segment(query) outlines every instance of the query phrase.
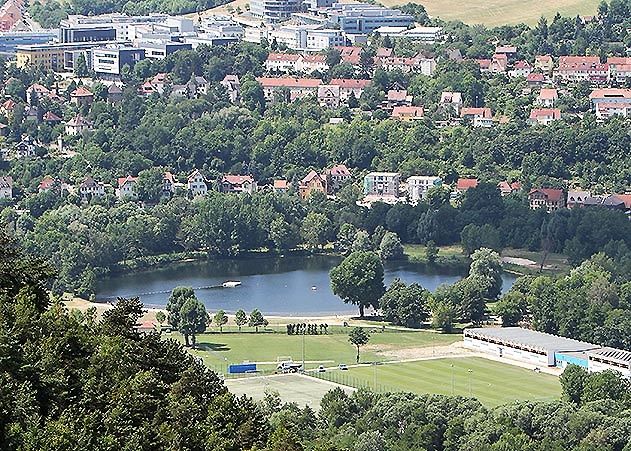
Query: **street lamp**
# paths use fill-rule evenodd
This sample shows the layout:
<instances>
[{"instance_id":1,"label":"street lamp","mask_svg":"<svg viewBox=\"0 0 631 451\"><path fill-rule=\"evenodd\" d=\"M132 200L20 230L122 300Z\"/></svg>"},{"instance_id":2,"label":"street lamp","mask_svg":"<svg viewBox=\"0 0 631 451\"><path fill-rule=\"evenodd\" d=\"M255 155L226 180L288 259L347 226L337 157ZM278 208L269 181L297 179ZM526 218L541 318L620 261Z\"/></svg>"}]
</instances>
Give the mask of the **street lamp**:
<instances>
[{"instance_id":1,"label":"street lamp","mask_svg":"<svg viewBox=\"0 0 631 451\"><path fill-rule=\"evenodd\" d=\"M451 393L453 397L455 390L454 371L454 367L453 363L450 364L451 372Z\"/></svg>"}]
</instances>

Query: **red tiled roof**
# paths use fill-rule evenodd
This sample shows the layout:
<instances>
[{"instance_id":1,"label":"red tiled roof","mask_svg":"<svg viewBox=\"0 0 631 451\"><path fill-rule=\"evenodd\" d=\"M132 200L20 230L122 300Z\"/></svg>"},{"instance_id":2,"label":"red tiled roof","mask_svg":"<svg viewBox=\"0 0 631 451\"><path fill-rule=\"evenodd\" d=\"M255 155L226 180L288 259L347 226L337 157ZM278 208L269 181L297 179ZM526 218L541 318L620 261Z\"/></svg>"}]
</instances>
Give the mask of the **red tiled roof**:
<instances>
[{"instance_id":1,"label":"red tiled roof","mask_svg":"<svg viewBox=\"0 0 631 451\"><path fill-rule=\"evenodd\" d=\"M388 90L387 96L387 100L392 101L405 101L407 97L407 90Z\"/></svg>"},{"instance_id":2,"label":"red tiled roof","mask_svg":"<svg viewBox=\"0 0 631 451\"><path fill-rule=\"evenodd\" d=\"M604 89L597 89L593 90L590 94L590 99L599 99L616 98L631 99L631 89L606 88Z\"/></svg>"},{"instance_id":3,"label":"red tiled roof","mask_svg":"<svg viewBox=\"0 0 631 451\"><path fill-rule=\"evenodd\" d=\"M617 57L613 56L607 58L607 63L611 65L617 65L615 66L622 65L631 65L631 57Z\"/></svg>"},{"instance_id":4,"label":"red tiled roof","mask_svg":"<svg viewBox=\"0 0 631 451\"><path fill-rule=\"evenodd\" d=\"M389 57L393 55L393 50L394 49L381 47L377 49L376 54L375 56L378 58Z\"/></svg>"},{"instance_id":5,"label":"red tiled roof","mask_svg":"<svg viewBox=\"0 0 631 451\"><path fill-rule=\"evenodd\" d=\"M332 175L337 175L350 176L351 174L349 169L343 164L338 164L327 170L328 173Z\"/></svg>"},{"instance_id":6,"label":"red tiled roof","mask_svg":"<svg viewBox=\"0 0 631 451\"><path fill-rule=\"evenodd\" d=\"M492 113L490 108L477 108L467 107L461 109L461 117L472 116L480 116L486 118L492 118Z\"/></svg>"},{"instance_id":7,"label":"red tiled roof","mask_svg":"<svg viewBox=\"0 0 631 451\"><path fill-rule=\"evenodd\" d=\"M515 69L530 69L531 67L531 66L528 62L521 60L519 61L517 61L514 66Z\"/></svg>"},{"instance_id":8,"label":"red tiled roof","mask_svg":"<svg viewBox=\"0 0 631 451\"><path fill-rule=\"evenodd\" d=\"M313 55L304 55L302 59L306 62L315 63L326 63L326 55L315 54Z\"/></svg>"},{"instance_id":9,"label":"red tiled roof","mask_svg":"<svg viewBox=\"0 0 631 451\"><path fill-rule=\"evenodd\" d=\"M461 191L477 187L477 186L479 182L477 178L459 178L457 181L457 186L456 184L457 189Z\"/></svg>"},{"instance_id":10,"label":"red tiled roof","mask_svg":"<svg viewBox=\"0 0 631 451\"><path fill-rule=\"evenodd\" d=\"M254 182L253 176L249 175L241 175L225 174L222 179L222 183L226 182L232 185L241 185L246 182Z\"/></svg>"},{"instance_id":11,"label":"red tiled roof","mask_svg":"<svg viewBox=\"0 0 631 451\"><path fill-rule=\"evenodd\" d=\"M317 177L320 178L319 174L314 170L311 170L301 181L301 185L305 185L312 181L313 179Z\"/></svg>"},{"instance_id":12,"label":"red tiled roof","mask_svg":"<svg viewBox=\"0 0 631 451\"><path fill-rule=\"evenodd\" d=\"M538 109L533 109L530 114L530 119L546 118L550 117L554 119L560 119L561 115L561 111L559 109L543 108Z\"/></svg>"},{"instance_id":13,"label":"red tiled roof","mask_svg":"<svg viewBox=\"0 0 631 451\"><path fill-rule=\"evenodd\" d=\"M544 188L539 188L537 189L533 189L529 192L529 196L537 192L543 193L549 201L555 202L560 200L563 196L563 190L558 189Z\"/></svg>"},{"instance_id":14,"label":"red tiled roof","mask_svg":"<svg viewBox=\"0 0 631 451\"><path fill-rule=\"evenodd\" d=\"M423 107L417 106L394 106L392 113L392 117L410 117L408 116L417 117L423 117L424 113Z\"/></svg>"},{"instance_id":15,"label":"red tiled roof","mask_svg":"<svg viewBox=\"0 0 631 451\"><path fill-rule=\"evenodd\" d=\"M329 84L347 88L356 89L365 88L371 84L371 80L357 79L332 79Z\"/></svg>"},{"instance_id":16,"label":"red tiled roof","mask_svg":"<svg viewBox=\"0 0 631 451\"><path fill-rule=\"evenodd\" d=\"M561 56L559 59L559 72L572 71L608 71L608 65L600 63L600 60L598 56Z\"/></svg>"},{"instance_id":17,"label":"red tiled roof","mask_svg":"<svg viewBox=\"0 0 631 451\"><path fill-rule=\"evenodd\" d=\"M41 181L39 185L39 188L44 190L52 187L55 181L51 176L45 176Z\"/></svg>"},{"instance_id":18,"label":"red tiled roof","mask_svg":"<svg viewBox=\"0 0 631 451\"><path fill-rule=\"evenodd\" d=\"M78 88L74 90L71 94L71 97L92 97L93 93L89 90L83 86L79 86Z\"/></svg>"},{"instance_id":19,"label":"red tiled roof","mask_svg":"<svg viewBox=\"0 0 631 451\"><path fill-rule=\"evenodd\" d=\"M551 55L537 55L535 58L536 61L541 62L551 62L552 60L552 59Z\"/></svg>"},{"instance_id":20,"label":"red tiled roof","mask_svg":"<svg viewBox=\"0 0 631 451\"><path fill-rule=\"evenodd\" d=\"M545 79L544 75L540 73L531 72L526 78L527 82L543 82Z\"/></svg>"},{"instance_id":21,"label":"red tiled roof","mask_svg":"<svg viewBox=\"0 0 631 451\"><path fill-rule=\"evenodd\" d=\"M539 99L550 100L558 99L558 93L556 89L552 88L542 88L538 97Z\"/></svg>"},{"instance_id":22,"label":"red tiled roof","mask_svg":"<svg viewBox=\"0 0 631 451\"><path fill-rule=\"evenodd\" d=\"M512 46L502 45L504 46L500 46L496 47L495 53L500 54L504 54L508 53L512 54L517 52L517 47L513 46Z\"/></svg>"},{"instance_id":23,"label":"red tiled roof","mask_svg":"<svg viewBox=\"0 0 631 451\"><path fill-rule=\"evenodd\" d=\"M126 177L119 177L117 180L119 188L120 187L121 187L127 183L130 182L135 182L137 181L137 177L128 176Z\"/></svg>"},{"instance_id":24,"label":"red tiled roof","mask_svg":"<svg viewBox=\"0 0 631 451\"><path fill-rule=\"evenodd\" d=\"M273 187L276 189L286 189L288 186L288 181L286 180L281 179L277 179L273 181Z\"/></svg>"},{"instance_id":25,"label":"red tiled roof","mask_svg":"<svg viewBox=\"0 0 631 451\"><path fill-rule=\"evenodd\" d=\"M267 61L287 61L294 62L299 60L300 59L300 55L299 54L277 53L269 53L267 59Z\"/></svg>"},{"instance_id":26,"label":"red tiled roof","mask_svg":"<svg viewBox=\"0 0 631 451\"><path fill-rule=\"evenodd\" d=\"M264 87L277 87L300 88L316 88L323 83L320 79L304 78L297 78L283 77L279 78L265 77L257 77L256 80Z\"/></svg>"},{"instance_id":27,"label":"red tiled roof","mask_svg":"<svg viewBox=\"0 0 631 451\"><path fill-rule=\"evenodd\" d=\"M62 119L54 113L50 111L47 111L43 116L43 121L48 122L60 122Z\"/></svg>"}]
</instances>

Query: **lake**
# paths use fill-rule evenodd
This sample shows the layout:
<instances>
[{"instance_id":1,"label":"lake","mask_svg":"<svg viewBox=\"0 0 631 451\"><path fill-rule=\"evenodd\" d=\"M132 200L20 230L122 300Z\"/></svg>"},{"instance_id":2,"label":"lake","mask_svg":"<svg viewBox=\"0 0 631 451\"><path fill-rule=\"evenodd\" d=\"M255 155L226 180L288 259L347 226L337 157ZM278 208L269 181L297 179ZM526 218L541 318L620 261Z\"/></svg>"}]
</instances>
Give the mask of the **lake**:
<instances>
[{"instance_id":1,"label":"lake","mask_svg":"<svg viewBox=\"0 0 631 451\"><path fill-rule=\"evenodd\" d=\"M172 289L177 286L190 286L196 289L196 295L211 312L220 309L230 312L242 309L248 312L256 308L269 315L314 315L358 313L354 305L344 304L330 289L329 270L342 259L332 256L288 256L241 259L226 259L198 262L188 262L136 273L116 275L100 281L97 287L97 299L101 301L113 300L118 297L139 297L148 306L165 306ZM421 264L403 261L385 263L385 282L387 287L396 277L407 283L415 282L433 292L440 284L452 284L465 275L456 271L430 269ZM503 290L508 290L516 279L514 275L505 273ZM240 280L242 285L232 288L224 288L220 286L226 280Z\"/></svg>"}]
</instances>

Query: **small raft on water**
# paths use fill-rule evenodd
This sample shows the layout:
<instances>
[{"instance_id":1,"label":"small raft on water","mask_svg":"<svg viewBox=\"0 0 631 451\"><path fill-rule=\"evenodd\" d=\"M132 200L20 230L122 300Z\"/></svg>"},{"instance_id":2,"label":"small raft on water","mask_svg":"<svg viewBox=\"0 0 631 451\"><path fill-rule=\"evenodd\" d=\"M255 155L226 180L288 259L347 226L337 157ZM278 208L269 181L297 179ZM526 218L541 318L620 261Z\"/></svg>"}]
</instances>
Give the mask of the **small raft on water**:
<instances>
[{"instance_id":1,"label":"small raft on water","mask_svg":"<svg viewBox=\"0 0 631 451\"><path fill-rule=\"evenodd\" d=\"M222 287L227 288L233 288L238 286L242 284L241 283L240 281L225 281L224 283L223 281Z\"/></svg>"}]
</instances>

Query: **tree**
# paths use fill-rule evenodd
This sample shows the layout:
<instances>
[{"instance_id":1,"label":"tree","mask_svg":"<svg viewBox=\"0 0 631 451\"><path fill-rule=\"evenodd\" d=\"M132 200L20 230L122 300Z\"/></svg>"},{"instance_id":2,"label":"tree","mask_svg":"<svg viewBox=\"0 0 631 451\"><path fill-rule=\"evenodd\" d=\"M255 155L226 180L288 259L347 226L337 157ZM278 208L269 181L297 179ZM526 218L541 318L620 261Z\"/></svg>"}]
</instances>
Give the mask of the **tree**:
<instances>
[{"instance_id":1,"label":"tree","mask_svg":"<svg viewBox=\"0 0 631 451\"><path fill-rule=\"evenodd\" d=\"M428 304L430 297L429 291L425 290L418 284L412 284L407 286L397 278L392 283L385 293L380 299L379 304L384 319L397 325L413 328L418 328L429 317Z\"/></svg>"},{"instance_id":2,"label":"tree","mask_svg":"<svg viewBox=\"0 0 631 451\"><path fill-rule=\"evenodd\" d=\"M328 47L325 53L326 58L326 62L329 68L331 69L335 66L339 64L341 61L341 55L339 50L333 47Z\"/></svg>"},{"instance_id":3,"label":"tree","mask_svg":"<svg viewBox=\"0 0 631 451\"><path fill-rule=\"evenodd\" d=\"M360 252L353 252L338 265L331 270L330 275L332 291L346 303L351 303L359 306L360 317L364 317L364 307L371 306L378 309L378 301L385 291L383 280L384 275L383 266L380 259L376 253L362 251Z\"/></svg>"},{"instance_id":4,"label":"tree","mask_svg":"<svg viewBox=\"0 0 631 451\"><path fill-rule=\"evenodd\" d=\"M285 250L290 249L295 246L298 240L296 238L296 234L289 223L279 216L273 219L271 225L270 223L269 238L274 244L277 250Z\"/></svg>"},{"instance_id":5,"label":"tree","mask_svg":"<svg viewBox=\"0 0 631 451\"><path fill-rule=\"evenodd\" d=\"M360 347L366 345L370 339L370 335L361 327L354 327L349 334L349 342L355 346L356 346L357 350L356 358L356 362L359 363L360 359Z\"/></svg>"},{"instance_id":6,"label":"tree","mask_svg":"<svg viewBox=\"0 0 631 451\"><path fill-rule=\"evenodd\" d=\"M323 245L325 243L330 232L331 224L328 218L324 214L311 211L307 215L304 220L301 229L301 234L306 243L312 248Z\"/></svg>"},{"instance_id":7,"label":"tree","mask_svg":"<svg viewBox=\"0 0 631 451\"><path fill-rule=\"evenodd\" d=\"M249 110L257 110L261 112L265 109L265 101L264 92L261 85L255 79L245 79L241 85L240 92L242 102Z\"/></svg>"},{"instance_id":8,"label":"tree","mask_svg":"<svg viewBox=\"0 0 631 451\"><path fill-rule=\"evenodd\" d=\"M471 255L476 250L483 247L499 251L501 250L501 240L499 230L489 224L485 224L481 226L474 224L469 224L462 229L461 236L461 242L464 250L467 255Z\"/></svg>"},{"instance_id":9,"label":"tree","mask_svg":"<svg viewBox=\"0 0 631 451\"><path fill-rule=\"evenodd\" d=\"M246 325L248 321L246 313L241 309L240 309L235 312L235 323L238 327L240 333L242 325Z\"/></svg>"},{"instance_id":10,"label":"tree","mask_svg":"<svg viewBox=\"0 0 631 451\"><path fill-rule=\"evenodd\" d=\"M578 365L569 364L565 369L559 378L562 388L564 398L575 404L579 405L583 396L583 391L588 375L587 371Z\"/></svg>"},{"instance_id":11,"label":"tree","mask_svg":"<svg viewBox=\"0 0 631 451\"><path fill-rule=\"evenodd\" d=\"M87 77L88 75L88 69L85 57L83 52L81 52L77 57L76 61L75 62L73 70L75 75L78 77Z\"/></svg>"},{"instance_id":12,"label":"tree","mask_svg":"<svg viewBox=\"0 0 631 451\"><path fill-rule=\"evenodd\" d=\"M188 297L185 301L180 310L180 321L177 328L186 336L187 335L191 337L191 345L194 350L196 347L196 334L205 332L208 316L205 306L195 297Z\"/></svg>"},{"instance_id":13,"label":"tree","mask_svg":"<svg viewBox=\"0 0 631 451\"><path fill-rule=\"evenodd\" d=\"M427 262L430 264L434 264L436 262L438 255L439 251L434 241L430 240L426 243L426 245L425 254Z\"/></svg>"},{"instance_id":14,"label":"tree","mask_svg":"<svg viewBox=\"0 0 631 451\"><path fill-rule=\"evenodd\" d=\"M383 237L379 246L381 258L384 260L388 260L401 259L404 255L403 247L399 238L397 234L393 232L386 232Z\"/></svg>"},{"instance_id":15,"label":"tree","mask_svg":"<svg viewBox=\"0 0 631 451\"><path fill-rule=\"evenodd\" d=\"M452 332L454 320L455 320L456 312L455 306L446 302L434 302L432 308L432 327L439 329L446 333Z\"/></svg>"},{"instance_id":16,"label":"tree","mask_svg":"<svg viewBox=\"0 0 631 451\"><path fill-rule=\"evenodd\" d=\"M486 290L483 294L486 299L496 299L501 292L503 282L502 277L502 266L501 259L498 253L490 249L482 248L473 253L471 257L472 261L469 272L469 277L479 277L487 285Z\"/></svg>"},{"instance_id":17,"label":"tree","mask_svg":"<svg viewBox=\"0 0 631 451\"><path fill-rule=\"evenodd\" d=\"M221 310L217 311L213 318L213 321L216 326L220 328L220 333L222 333L222 326L228 322L228 318L224 310Z\"/></svg>"},{"instance_id":18,"label":"tree","mask_svg":"<svg viewBox=\"0 0 631 451\"><path fill-rule=\"evenodd\" d=\"M254 309L250 314L248 325L251 327L255 327L256 333L258 333L258 330L259 326L265 325L267 323L262 314L258 309Z\"/></svg>"},{"instance_id":19,"label":"tree","mask_svg":"<svg viewBox=\"0 0 631 451\"><path fill-rule=\"evenodd\" d=\"M527 311L527 302L523 294L515 291L510 291L503 296L498 302L495 307L495 313L502 318L502 324L504 327L515 326L522 320Z\"/></svg>"},{"instance_id":20,"label":"tree","mask_svg":"<svg viewBox=\"0 0 631 451\"><path fill-rule=\"evenodd\" d=\"M168 313L168 317L169 323L183 333L185 340L186 346L189 346L189 335L180 329L181 319L181 311L182 307L187 300L196 298L194 291L191 287L184 287L180 286L173 289L167 302L166 309Z\"/></svg>"},{"instance_id":21,"label":"tree","mask_svg":"<svg viewBox=\"0 0 631 451\"><path fill-rule=\"evenodd\" d=\"M163 193L163 185L164 171L160 168L153 168L141 171L140 171L138 179L135 187L138 198L146 202L155 203L159 201Z\"/></svg>"},{"instance_id":22,"label":"tree","mask_svg":"<svg viewBox=\"0 0 631 451\"><path fill-rule=\"evenodd\" d=\"M367 231L363 230L358 230L356 233L350 250L353 252L364 251L368 251L372 250L372 243L369 235Z\"/></svg>"},{"instance_id":23,"label":"tree","mask_svg":"<svg viewBox=\"0 0 631 451\"><path fill-rule=\"evenodd\" d=\"M164 312L162 311L158 311L156 314L156 320L157 320L159 324L163 324L165 322L166 318L166 316Z\"/></svg>"},{"instance_id":24,"label":"tree","mask_svg":"<svg viewBox=\"0 0 631 451\"><path fill-rule=\"evenodd\" d=\"M337 237L337 246L340 251L344 254L350 252L357 233L357 228L353 224L345 223L340 226Z\"/></svg>"}]
</instances>

